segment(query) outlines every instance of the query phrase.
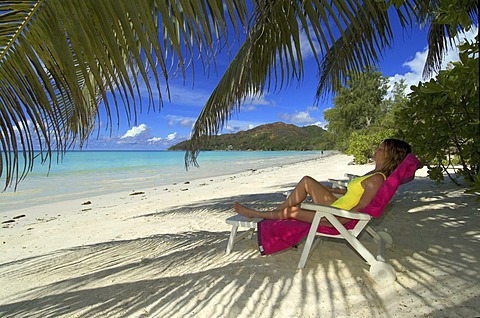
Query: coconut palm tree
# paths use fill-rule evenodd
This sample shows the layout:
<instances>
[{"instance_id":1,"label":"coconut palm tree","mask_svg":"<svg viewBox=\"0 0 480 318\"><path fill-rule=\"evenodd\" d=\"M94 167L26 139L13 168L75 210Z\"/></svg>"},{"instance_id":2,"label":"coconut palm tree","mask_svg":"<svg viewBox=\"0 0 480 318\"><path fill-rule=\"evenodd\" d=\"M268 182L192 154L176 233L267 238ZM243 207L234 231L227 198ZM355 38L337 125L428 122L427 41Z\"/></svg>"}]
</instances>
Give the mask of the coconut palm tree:
<instances>
[{"instance_id":1,"label":"coconut palm tree","mask_svg":"<svg viewBox=\"0 0 480 318\"><path fill-rule=\"evenodd\" d=\"M172 73L179 72L185 76L187 66L199 55L205 64L210 64L218 45L226 41L230 24L237 30L246 23L247 8L242 0L205 0L201 1L181 0L62 0L11 1L1 0L0 8L0 179L5 180L5 187L19 182L33 166L35 156L40 156L42 161L50 163L53 155L57 153L58 159L75 143L83 144L100 121L98 107L105 107L106 118L101 118L110 130L120 113L125 114L128 121L135 121L137 112L145 108L156 110L162 106L162 91L168 92L168 80ZM141 87L146 87L146 98L141 99Z\"/></svg>"},{"instance_id":2,"label":"coconut palm tree","mask_svg":"<svg viewBox=\"0 0 480 318\"><path fill-rule=\"evenodd\" d=\"M441 36L469 26L474 20L478 24L478 0L456 1L461 10L446 1L399 0L391 2L372 0L250 0L34 0L28 1L0 1L0 140L1 144L0 177L6 179L5 185L16 184L32 167L35 154L48 162L56 151L61 156L75 142L84 143L99 122L99 107L105 107L107 125L111 128L121 112L127 115L127 120L135 121L137 110L161 108L163 87L168 92L168 80L173 72L185 73L193 58L200 57L206 68L212 63L218 48L228 44L230 25L235 32L245 31L244 41L204 108L195 125L186 162L195 163L198 150L206 137L216 133L239 107L245 97L282 88L303 77L302 35L306 40L318 64L320 78L317 96L336 89L352 71L360 71L368 65L377 63L382 53L393 41L391 18L399 19L404 29L420 22L430 24L429 47L432 53L426 67L427 72L435 69L449 43ZM147 106L138 101L141 81L147 89ZM452 15L454 11L454 21L442 21L442 15ZM155 89L160 98L154 100Z\"/></svg>"}]
</instances>

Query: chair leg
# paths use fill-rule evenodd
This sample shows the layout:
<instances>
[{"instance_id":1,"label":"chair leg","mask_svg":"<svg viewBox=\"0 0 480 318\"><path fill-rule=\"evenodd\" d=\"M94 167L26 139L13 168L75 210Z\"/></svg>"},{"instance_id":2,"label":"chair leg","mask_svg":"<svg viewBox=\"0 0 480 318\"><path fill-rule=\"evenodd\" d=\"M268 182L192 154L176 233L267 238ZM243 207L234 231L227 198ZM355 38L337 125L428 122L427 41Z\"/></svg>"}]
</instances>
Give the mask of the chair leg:
<instances>
[{"instance_id":1,"label":"chair leg","mask_svg":"<svg viewBox=\"0 0 480 318\"><path fill-rule=\"evenodd\" d=\"M375 243L377 244L377 254L376 259L379 261L386 262L384 255L385 255L385 249L392 245L393 241L391 235L386 232L378 232L378 233L370 227L367 227L366 230L373 238Z\"/></svg>"},{"instance_id":2,"label":"chair leg","mask_svg":"<svg viewBox=\"0 0 480 318\"><path fill-rule=\"evenodd\" d=\"M302 252L302 254L297 268L302 269L303 269L309 257L311 252L316 249L318 244L322 243L322 242L321 238L317 238L316 236L317 235L313 236L312 242L310 242L308 243L306 240L304 249ZM310 247L305 246L309 244L310 246Z\"/></svg>"},{"instance_id":3,"label":"chair leg","mask_svg":"<svg viewBox=\"0 0 480 318\"><path fill-rule=\"evenodd\" d=\"M299 269L303 269L308 258L314 240L316 235L316 231L318 227L321 217L320 213L316 212L313 220L304 246L298 266Z\"/></svg>"},{"instance_id":4,"label":"chair leg","mask_svg":"<svg viewBox=\"0 0 480 318\"><path fill-rule=\"evenodd\" d=\"M326 217L342 235L357 252L362 256L369 265L371 265L377 261L374 255L359 241L357 237L348 232L345 228L334 216L328 215Z\"/></svg>"},{"instance_id":5,"label":"chair leg","mask_svg":"<svg viewBox=\"0 0 480 318\"><path fill-rule=\"evenodd\" d=\"M380 239L377 243L377 255L376 259L379 261L386 262L384 255L385 255L385 243L383 239Z\"/></svg>"},{"instance_id":6,"label":"chair leg","mask_svg":"<svg viewBox=\"0 0 480 318\"><path fill-rule=\"evenodd\" d=\"M232 225L232 227L229 239L228 240L226 251L226 254L230 254L233 248L234 242L235 244L235 239L238 227L238 225Z\"/></svg>"},{"instance_id":7,"label":"chair leg","mask_svg":"<svg viewBox=\"0 0 480 318\"><path fill-rule=\"evenodd\" d=\"M386 263L382 261L377 261L370 265L371 266L369 271L372 279L376 283L381 285L385 285L393 283L396 279L396 273L393 267L387 263Z\"/></svg>"},{"instance_id":8,"label":"chair leg","mask_svg":"<svg viewBox=\"0 0 480 318\"><path fill-rule=\"evenodd\" d=\"M239 225L232 225L230 236L227 243L226 254L230 254L233 249L233 245L240 240L246 237L247 237L252 240L255 231L256 229L255 228L251 228L246 231L242 232L242 233L237 235Z\"/></svg>"}]
</instances>

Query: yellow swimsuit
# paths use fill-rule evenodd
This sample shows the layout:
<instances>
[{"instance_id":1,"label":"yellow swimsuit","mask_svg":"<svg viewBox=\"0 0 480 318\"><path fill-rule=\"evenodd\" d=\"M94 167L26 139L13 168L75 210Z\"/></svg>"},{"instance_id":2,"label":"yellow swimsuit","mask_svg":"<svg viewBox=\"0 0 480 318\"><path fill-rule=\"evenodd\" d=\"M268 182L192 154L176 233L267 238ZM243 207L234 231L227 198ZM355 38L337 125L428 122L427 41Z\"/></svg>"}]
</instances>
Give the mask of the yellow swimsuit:
<instances>
[{"instance_id":1,"label":"yellow swimsuit","mask_svg":"<svg viewBox=\"0 0 480 318\"><path fill-rule=\"evenodd\" d=\"M331 206L339 208L346 210L350 210L358 204L364 192L364 188L362 186L362 181L376 174L381 174L385 181L386 177L382 172L375 172L375 173L359 177L352 180L348 185L346 194L335 201Z\"/></svg>"}]
</instances>

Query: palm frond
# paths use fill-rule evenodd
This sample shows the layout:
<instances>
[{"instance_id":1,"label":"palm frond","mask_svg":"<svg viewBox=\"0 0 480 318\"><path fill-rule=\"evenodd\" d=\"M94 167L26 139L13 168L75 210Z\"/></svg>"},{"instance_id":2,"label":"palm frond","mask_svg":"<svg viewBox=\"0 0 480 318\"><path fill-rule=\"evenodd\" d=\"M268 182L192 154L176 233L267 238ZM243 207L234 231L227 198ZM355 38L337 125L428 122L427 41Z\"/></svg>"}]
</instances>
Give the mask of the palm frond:
<instances>
[{"instance_id":1,"label":"palm frond","mask_svg":"<svg viewBox=\"0 0 480 318\"><path fill-rule=\"evenodd\" d=\"M441 68L443 55L447 52L447 50L455 44L454 39L450 38L449 32L448 28L443 25L435 24L431 24L428 33L428 52L423 72L423 76L426 78L430 76Z\"/></svg>"},{"instance_id":2,"label":"palm frond","mask_svg":"<svg viewBox=\"0 0 480 318\"><path fill-rule=\"evenodd\" d=\"M37 150L43 162L50 161L55 150L61 155L75 143L83 144L99 121L99 107L105 107L107 127L111 129L114 117L119 120L119 113L126 113L128 121L135 121L137 112L143 110L140 85L145 85L147 92L148 108L159 109L162 104L161 85L167 88L170 74L178 70L185 75L188 62L199 55L208 64L216 52L216 43L228 40L228 20L233 21L234 27L245 24L247 10L244 1L236 0L134 0L39 0L35 1L0 1L0 140L1 146L0 179L5 179L5 187L19 182L32 169ZM155 89L159 97L157 101L153 98ZM113 105L109 101L109 96L113 96Z\"/></svg>"},{"instance_id":3,"label":"palm frond","mask_svg":"<svg viewBox=\"0 0 480 318\"><path fill-rule=\"evenodd\" d=\"M289 1L257 1L251 29L248 33L247 37L214 90L196 121L190 141L190 148L186 154L186 165L195 164L198 151L206 136L216 134L220 128L235 110L239 110L242 102L246 97L255 95L272 88L272 84L277 90L288 84L290 80L300 78L303 72L301 60L302 58L298 36L299 27L297 18L300 7ZM280 62L276 65L277 57Z\"/></svg>"},{"instance_id":4,"label":"palm frond","mask_svg":"<svg viewBox=\"0 0 480 318\"><path fill-rule=\"evenodd\" d=\"M353 73L361 72L370 66L377 65L385 49L390 47L394 36L391 26L390 19L390 15L385 4L378 2L369 3L367 1L363 6L358 8L342 36L338 38L325 54L320 64L319 71L319 84L317 88L316 99L318 100L327 93L333 91L337 91L347 81L347 77ZM404 27L412 23L412 17L405 13L400 9L396 10L399 19Z\"/></svg>"},{"instance_id":5,"label":"palm frond","mask_svg":"<svg viewBox=\"0 0 480 318\"><path fill-rule=\"evenodd\" d=\"M307 1L291 0L256 0L252 22L247 39L225 73L204 107L193 129L189 149L186 154L186 165L195 164L199 149L208 136L216 134L234 112L239 110L243 99L247 96L281 89L294 80L301 81L303 77L303 66L300 33L304 32L317 63L320 79L316 96L317 100L324 94L336 90L345 83L349 74L361 71L371 65L377 65L385 49L391 45L393 38L390 16L395 14L403 29L418 23L440 23L438 7L447 6L442 10L458 10L445 14L444 25L450 29L465 28L478 22L478 0L457 1L458 8L453 8L448 1L401 0L392 2L347 0L334 0L330 1L318 0ZM446 38L439 39L442 29L433 25L429 36L431 53L426 65L427 70L437 67L448 44ZM457 21L447 21L453 16L457 16Z\"/></svg>"},{"instance_id":6,"label":"palm frond","mask_svg":"<svg viewBox=\"0 0 480 318\"><path fill-rule=\"evenodd\" d=\"M423 72L424 78L428 78L440 70L444 56L450 49L458 44L456 37L457 34L470 29L472 25L478 26L478 0L467 0L452 3L440 1L428 2L420 1L417 7L417 18L420 24L429 24L428 37L428 53Z\"/></svg>"},{"instance_id":7,"label":"palm frond","mask_svg":"<svg viewBox=\"0 0 480 318\"><path fill-rule=\"evenodd\" d=\"M216 133L239 107L246 96L260 94L266 91L282 89L293 80L300 81L303 77L303 58L299 32L304 32L313 54L319 66L323 63L320 58L329 52L342 55L337 59L342 63L330 63L327 76L332 80L352 68L361 70L369 61L377 59L377 49L387 46L391 37L391 32L388 16L385 12L385 4L377 1L338 0L334 1L313 0L309 1L279 0L275 1L256 1L252 26L245 41L204 107L193 129L189 149L186 155L186 164L196 164L196 157L201 146L207 137ZM342 41L342 51L336 41L339 36L353 41Z\"/></svg>"}]
</instances>

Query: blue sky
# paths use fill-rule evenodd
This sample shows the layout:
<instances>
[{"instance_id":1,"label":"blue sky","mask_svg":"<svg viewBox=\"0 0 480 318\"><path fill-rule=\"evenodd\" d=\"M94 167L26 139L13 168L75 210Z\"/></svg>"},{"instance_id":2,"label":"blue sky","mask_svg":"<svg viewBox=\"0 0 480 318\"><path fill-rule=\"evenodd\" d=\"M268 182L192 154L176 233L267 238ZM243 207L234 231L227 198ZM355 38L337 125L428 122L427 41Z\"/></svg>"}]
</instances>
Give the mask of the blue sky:
<instances>
[{"instance_id":1,"label":"blue sky","mask_svg":"<svg viewBox=\"0 0 480 318\"><path fill-rule=\"evenodd\" d=\"M95 131L84 149L89 150L112 149L162 150L181 141L189 139L192 127L203 106L216 85L232 57L225 53L217 57L217 72L210 72L210 76L205 76L199 66L195 70L195 79L188 71L186 81L180 75L170 81L171 101L166 100L165 93L163 108L148 112L144 111L138 114L136 123L128 123L124 117L120 117L117 122L115 117L113 131L103 129L99 129L99 136ZM324 126L323 111L334 106L331 97L316 106L314 99L318 80L315 61L308 51L304 51L305 76L302 83L293 82L289 87L278 92L267 93L257 99L246 101L239 112L229 120L222 133L233 133L255 127L259 125L281 121L299 126L314 125ZM427 31L421 30L403 31L399 29L394 33L395 37L393 47L385 52L379 66L379 72L391 79L391 83L405 79L407 86L416 85L422 80L422 72L427 52ZM450 61L458 60L458 54L456 50L448 53L445 59L445 65ZM473 38L472 34L478 33L476 29L469 33L468 38ZM100 122L101 127L105 126Z\"/></svg>"}]
</instances>

